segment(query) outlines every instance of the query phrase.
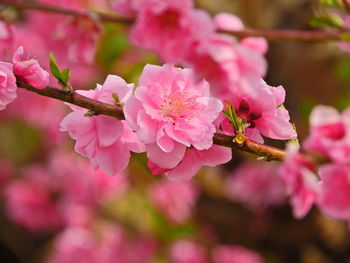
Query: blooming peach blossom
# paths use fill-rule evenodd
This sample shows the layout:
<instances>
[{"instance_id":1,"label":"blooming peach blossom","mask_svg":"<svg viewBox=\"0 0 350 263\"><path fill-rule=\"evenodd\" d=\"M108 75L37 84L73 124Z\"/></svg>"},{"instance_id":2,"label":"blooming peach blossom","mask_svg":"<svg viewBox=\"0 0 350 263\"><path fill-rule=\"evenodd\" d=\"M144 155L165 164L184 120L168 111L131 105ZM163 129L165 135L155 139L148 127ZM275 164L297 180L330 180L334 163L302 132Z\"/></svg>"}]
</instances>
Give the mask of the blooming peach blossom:
<instances>
[{"instance_id":1,"label":"blooming peach blossom","mask_svg":"<svg viewBox=\"0 0 350 263\"><path fill-rule=\"evenodd\" d=\"M213 262L216 263L263 263L264 261L262 257L257 253L243 247L230 245L221 245L214 248L213 255Z\"/></svg>"},{"instance_id":2,"label":"blooming peach blossom","mask_svg":"<svg viewBox=\"0 0 350 263\"><path fill-rule=\"evenodd\" d=\"M103 171L109 175L113 175L125 169L128 164L130 156L130 151L139 152L144 152L144 145L141 143L125 121L121 121L115 118L108 116L96 116L88 117L84 116L87 110L76 106L70 105L73 111L64 118L61 123L61 131L68 131L71 137L76 140L75 151L90 159L95 168L100 167ZM131 94L132 87L127 85L125 81L118 77L110 74L102 86L98 85L96 89L87 91L79 90L78 93L87 97L100 101L111 104L115 103L112 96L113 93L117 94L122 102Z\"/></svg>"},{"instance_id":3,"label":"blooming peach blossom","mask_svg":"<svg viewBox=\"0 0 350 263\"><path fill-rule=\"evenodd\" d=\"M198 191L196 187L190 182L179 181L177 182L172 182L164 179L151 185L148 192L151 200L160 211L164 213L165 216L175 223L183 223L188 220L191 214L191 210L194 206L198 196Z\"/></svg>"},{"instance_id":4,"label":"blooming peach blossom","mask_svg":"<svg viewBox=\"0 0 350 263\"><path fill-rule=\"evenodd\" d=\"M202 150L209 149L213 143L213 136L216 129L213 123L218 116L223 107L222 103L209 95L209 84L205 81L196 84L193 79L192 70L176 68L168 64L161 67L152 65L147 65L139 79L139 87L135 90L135 95L130 97L126 102L124 106L124 111L125 117L130 125L136 132L141 141L145 143L148 159L160 167L167 169L171 169L178 165L183 158L187 147L193 146L196 150Z\"/></svg>"},{"instance_id":5,"label":"blooming peach blossom","mask_svg":"<svg viewBox=\"0 0 350 263\"><path fill-rule=\"evenodd\" d=\"M179 240L173 243L170 248L169 257L171 263L208 263L206 252L203 246L200 244L190 240L182 239L184 240Z\"/></svg>"},{"instance_id":6,"label":"blooming peach blossom","mask_svg":"<svg viewBox=\"0 0 350 263\"><path fill-rule=\"evenodd\" d=\"M321 189L320 194L318 200L318 206L322 212L330 217L337 219L350 220L350 167L347 165L339 165L331 164L320 167L319 174L321 178L321 183L320 181Z\"/></svg>"},{"instance_id":7,"label":"blooming peach blossom","mask_svg":"<svg viewBox=\"0 0 350 263\"><path fill-rule=\"evenodd\" d=\"M24 49L22 45L15 51L13 58L13 65L14 63L13 70L15 75L21 80L25 82L33 87L38 89L42 89L46 87L49 83L49 73L41 67L38 61L34 59L24 59Z\"/></svg>"},{"instance_id":8,"label":"blooming peach blossom","mask_svg":"<svg viewBox=\"0 0 350 263\"><path fill-rule=\"evenodd\" d=\"M310 134L303 143L303 149L309 151L322 155L336 163L348 162L350 159L350 107L341 114L335 109L329 106L318 105L312 110L310 117Z\"/></svg>"},{"instance_id":9,"label":"blooming peach blossom","mask_svg":"<svg viewBox=\"0 0 350 263\"><path fill-rule=\"evenodd\" d=\"M210 17L205 11L194 9L192 0L142 0L138 5L138 11L136 21L131 30L131 42L137 46L157 52L164 61L173 63L178 62L185 56L193 42L200 40L208 36L214 29Z\"/></svg>"},{"instance_id":10,"label":"blooming peach blossom","mask_svg":"<svg viewBox=\"0 0 350 263\"><path fill-rule=\"evenodd\" d=\"M16 80L16 79L13 73L13 67L10 63L0 62L0 110L4 110L8 104L15 100L17 96L16 91L17 91Z\"/></svg>"},{"instance_id":11,"label":"blooming peach blossom","mask_svg":"<svg viewBox=\"0 0 350 263\"><path fill-rule=\"evenodd\" d=\"M298 147L293 144L289 144L288 146L286 159L282 165L280 169L280 173L286 185L287 191L290 196L290 202L293 209L293 213L296 218L303 218L311 208L318 196L319 192L319 187L318 180L314 172L315 170L314 164L306 157L298 152Z\"/></svg>"},{"instance_id":12,"label":"blooming peach blossom","mask_svg":"<svg viewBox=\"0 0 350 263\"><path fill-rule=\"evenodd\" d=\"M277 172L278 166L271 163L259 163L247 162L235 169L231 175L227 179L225 185L226 191L230 199L241 202L255 211L260 211L265 209L269 206L274 206L282 204L286 196L286 189L282 179Z\"/></svg>"},{"instance_id":13,"label":"blooming peach blossom","mask_svg":"<svg viewBox=\"0 0 350 263\"><path fill-rule=\"evenodd\" d=\"M251 79L251 84L244 88L236 89L232 92L230 101L232 101L237 113L238 117L245 119L245 123L249 125L245 130L246 136L253 140L262 143L263 139L261 135L274 139L285 140L297 138L296 132L292 125L289 121L290 119L288 111L284 108L279 106L284 103L285 97L285 91L282 86L274 87L269 86L261 79ZM233 131L232 127L227 118L222 125L224 131L228 132L231 128L231 135Z\"/></svg>"},{"instance_id":14,"label":"blooming peach blossom","mask_svg":"<svg viewBox=\"0 0 350 263\"><path fill-rule=\"evenodd\" d=\"M231 149L223 146L214 145L207 150L197 150L193 148L188 149L185 154L181 162L175 167L171 169L165 169L158 166L154 163L150 161L148 163L149 167L154 175L160 174L164 173L169 179L174 180L188 180L195 176L202 166L208 166L215 167L215 166L229 162L232 158L232 153Z\"/></svg>"}]
</instances>

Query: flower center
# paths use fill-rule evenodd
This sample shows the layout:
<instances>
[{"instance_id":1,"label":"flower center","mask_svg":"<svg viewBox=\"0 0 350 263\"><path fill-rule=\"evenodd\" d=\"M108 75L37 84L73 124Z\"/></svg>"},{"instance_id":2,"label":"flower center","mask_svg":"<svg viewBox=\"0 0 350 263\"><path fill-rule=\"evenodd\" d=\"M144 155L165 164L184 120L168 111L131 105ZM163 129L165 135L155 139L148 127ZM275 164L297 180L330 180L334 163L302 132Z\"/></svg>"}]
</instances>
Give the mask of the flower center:
<instances>
[{"instance_id":1,"label":"flower center","mask_svg":"<svg viewBox=\"0 0 350 263\"><path fill-rule=\"evenodd\" d=\"M198 112L200 108L200 104L196 102L197 97L190 97L190 95L187 91L184 91L180 92L174 92L165 97L163 104L161 106L161 111L164 116L170 118L174 121L178 120L179 119L183 119L190 120L194 114Z\"/></svg>"},{"instance_id":2,"label":"flower center","mask_svg":"<svg viewBox=\"0 0 350 263\"><path fill-rule=\"evenodd\" d=\"M260 119L262 115L260 112L252 112L250 111L250 107L247 101L243 99L240 103L238 108L237 113L240 118L243 118L247 121L245 122L250 124L249 128L255 128L256 125L255 125L254 121Z\"/></svg>"}]
</instances>

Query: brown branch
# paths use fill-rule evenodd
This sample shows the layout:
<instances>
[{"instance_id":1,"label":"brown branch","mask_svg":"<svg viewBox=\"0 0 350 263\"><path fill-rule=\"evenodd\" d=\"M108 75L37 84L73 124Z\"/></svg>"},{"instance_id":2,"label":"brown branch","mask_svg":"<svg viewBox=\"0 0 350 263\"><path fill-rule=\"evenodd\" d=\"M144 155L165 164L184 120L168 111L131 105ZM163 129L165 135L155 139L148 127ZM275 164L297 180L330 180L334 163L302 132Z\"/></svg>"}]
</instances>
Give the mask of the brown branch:
<instances>
[{"instance_id":1,"label":"brown branch","mask_svg":"<svg viewBox=\"0 0 350 263\"><path fill-rule=\"evenodd\" d=\"M66 102L82 107L94 112L96 116L97 115L101 114L110 116L115 117L119 119L124 119L123 110L121 106L109 104L97 101L81 95L76 92L71 92L60 89L55 87L49 86L43 89L36 89L28 85L18 82L18 87L23 88L27 90L38 94L44 96L56 99L62 101Z\"/></svg>"},{"instance_id":2,"label":"brown branch","mask_svg":"<svg viewBox=\"0 0 350 263\"><path fill-rule=\"evenodd\" d=\"M43 89L39 90L32 87L28 85L18 82L18 87L38 94L44 96L52 98L79 106L87 109L93 111L96 115L101 114L110 116L115 117L119 119L124 119L123 110L121 106L109 104L97 101L81 95L75 92L64 91L64 90L55 87L49 86ZM285 151L274 147L262 144L246 139L242 146L238 144L233 141L233 137L221 134L215 134L213 140L215 144L227 147L234 148L247 152L255 154L259 156L265 156L269 160L273 160L280 161L284 159L285 155Z\"/></svg>"},{"instance_id":3,"label":"brown branch","mask_svg":"<svg viewBox=\"0 0 350 263\"><path fill-rule=\"evenodd\" d=\"M233 35L240 38L249 37L262 37L268 40L273 41L292 41L311 42L334 41L342 40L342 35L346 32L340 31L327 31L305 30L293 30L271 29L248 29L240 31L234 31L220 30L220 32L228 34Z\"/></svg>"},{"instance_id":4,"label":"brown branch","mask_svg":"<svg viewBox=\"0 0 350 263\"><path fill-rule=\"evenodd\" d=\"M307 42L330 41L337 41L342 39L342 35L346 32L342 31L331 31L333 32L310 30L291 30L269 29L248 29L240 31L233 31L221 30L218 32L229 34L240 38L249 37L263 37L271 41L302 41ZM89 12L85 12L78 11L54 6L35 3L26 3L14 0L0 0L0 4L10 5L20 10L39 10L39 11L55 13L66 15L80 16L89 14ZM107 14L95 12L90 12L91 13L96 14L101 21L114 23L131 24L135 21L133 17L122 16L111 14Z\"/></svg>"}]
</instances>

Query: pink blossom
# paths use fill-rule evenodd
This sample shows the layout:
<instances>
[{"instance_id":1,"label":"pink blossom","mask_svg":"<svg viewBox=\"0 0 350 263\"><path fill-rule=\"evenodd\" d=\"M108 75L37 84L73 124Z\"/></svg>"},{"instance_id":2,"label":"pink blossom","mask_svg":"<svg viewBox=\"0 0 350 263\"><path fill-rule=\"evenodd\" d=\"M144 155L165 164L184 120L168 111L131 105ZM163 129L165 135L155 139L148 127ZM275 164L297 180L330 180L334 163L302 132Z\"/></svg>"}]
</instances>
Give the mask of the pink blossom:
<instances>
[{"instance_id":1,"label":"pink blossom","mask_svg":"<svg viewBox=\"0 0 350 263\"><path fill-rule=\"evenodd\" d=\"M27 83L33 87L38 89L42 89L46 87L49 83L49 73L41 67L37 60L33 59L24 59L24 50L23 45L16 50L14 54L13 59L14 66L13 67L14 74L20 79Z\"/></svg>"},{"instance_id":2,"label":"pink blossom","mask_svg":"<svg viewBox=\"0 0 350 263\"><path fill-rule=\"evenodd\" d=\"M214 263L263 263L264 261L261 256L257 253L253 251L247 249L243 247L230 245L221 245L217 247L216 247L213 252L213 257Z\"/></svg>"},{"instance_id":3,"label":"pink blossom","mask_svg":"<svg viewBox=\"0 0 350 263\"><path fill-rule=\"evenodd\" d=\"M99 259L96 251L98 247L98 243L97 238L94 233L86 229L79 227L69 227L64 230L61 234L57 236L54 242L54 248L52 253L47 261L49 263L74 263L78 262L93 263L98 263Z\"/></svg>"},{"instance_id":4,"label":"pink blossom","mask_svg":"<svg viewBox=\"0 0 350 263\"><path fill-rule=\"evenodd\" d=\"M15 100L17 96L16 91L17 91L16 80L16 79L13 73L13 67L10 63L0 62L0 110L4 110L8 104Z\"/></svg>"},{"instance_id":5,"label":"pink blossom","mask_svg":"<svg viewBox=\"0 0 350 263\"><path fill-rule=\"evenodd\" d=\"M227 193L230 199L241 202L247 205L252 209L256 211L260 211L270 206L280 205L285 200L286 194L285 184L277 172L277 166L271 163L258 163L248 162L250 163L245 163L233 171L232 175L228 177L225 184Z\"/></svg>"},{"instance_id":6,"label":"pink blossom","mask_svg":"<svg viewBox=\"0 0 350 263\"><path fill-rule=\"evenodd\" d=\"M191 46L191 50L185 60L185 63L193 68L196 74L199 79L205 78L211 85L213 94L223 99L227 99L227 96L231 93L233 89L241 89L250 78L259 78L265 75L267 68L267 64L263 56L258 52L238 43L237 40L230 36L215 33L205 39Z\"/></svg>"},{"instance_id":7,"label":"pink blossom","mask_svg":"<svg viewBox=\"0 0 350 263\"><path fill-rule=\"evenodd\" d=\"M188 220L191 214L191 211L194 206L198 196L198 191L195 186L191 183L182 181L174 182L167 180L162 179L161 181L158 181L151 185L148 192L151 200L160 211L168 218L175 223L183 223Z\"/></svg>"},{"instance_id":8,"label":"pink blossom","mask_svg":"<svg viewBox=\"0 0 350 263\"><path fill-rule=\"evenodd\" d=\"M111 2L110 3L112 8L119 13L128 15L131 14L135 14L137 11L140 1L143 1L141 0L111 0Z\"/></svg>"},{"instance_id":9,"label":"pink blossom","mask_svg":"<svg viewBox=\"0 0 350 263\"><path fill-rule=\"evenodd\" d=\"M9 24L5 22L2 20L0 20L0 46L1 50L5 50L11 48L12 45L14 40L14 36L13 27Z\"/></svg>"},{"instance_id":10,"label":"pink blossom","mask_svg":"<svg viewBox=\"0 0 350 263\"><path fill-rule=\"evenodd\" d=\"M312 110L310 117L310 135L303 143L303 148L308 151L311 151L324 156L335 162L348 162L350 159L350 107L341 114L335 109L328 106L318 105Z\"/></svg>"},{"instance_id":11,"label":"pink blossom","mask_svg":"<svg viewBox=\"0 0 350 263\"><path fill-rule=\"evenodd\" d=\"M346 165L339 165L329 164L331 165L322 166L319 171L319 174L321 178L321 189L320 194L318 200L318 205L322 212L331 217L335 219L339 219L348 220L350 219L350 167Z\"/></svg>"},{"instance_id":12,"label":"pink blossom","mask_svg":"<svg viewBox=\"0 0 350 263\"><path fill-rule=\"evenodd\" d=\"M75 151L90 159L95 168L100 167L107 175L113 175L125 169L128 164L130 156L130 151L137 152L144 152L144 145L138 139L129 126L126 121L121 121L115 118L103 115L99 116L85 117L86 109L70 105L73 111L64 118L61 123L61 131L68 131L71 137L76 140ZM127 85L125 81L118 77L113 75L109 75L106 80L103 86L98 85L96 89L85 91L81 90L76 92L82 95L100 101L111 104L115 103L112 97L113 93L117 94L122 102L132 93L132 87Z\"/></svg>"},{"instance_id":13,"label":"pink blossom","mask_svg":"<svg viewBox=\"0 0 350 263\"><path fill-rule=\"evenodd\" d=\"M194 9L192 0L145 0L138 4L138 13L136 21L132 28L131 35L131 42L137 46L157 52L164 61L173 63L178 62L188 53L190 47L193 43L206 37L215 30L210 17L205 11Z\"/></svg>"},{"instance_id":14,"label":"pink blossom","mask_svg":"<svg viewBox=\"0 0 350 263\"><path fill-rule=\"evenodd\" d=\"M244 26L240 18L234 15L227 13L219 13L214 17L214 21L217 28L217 29L221 30L234 31L240 31L244 29ZM263 55L267 52L268 48L268 44L266 40L266 39L259 37L249 37L241 39L241 44L246 47L251 49L251 50Z\"/></svg>"},{"instance_id":15,"label":"pink blossom","mask_svg":"<svg viewBox=\"0 0 350 263\"><path fill-rule=\"evenodd\" d=\"M223 146L214 145L207 150L197 150L193 148L187 149L187 150L181 162L177 166L172 169L164 169L158 166L150 161L148 163L149 167L154 175L160 174L164 173L169 179L174 180L188 180L195 176L202 166L208 166L215 167L215 166L229 162L232 158L232 152L230 148L223 147Z\"/></svg>"},{"instance_id":16,"label":"pink blossom","mask_svg":"<svg viewBox=\"0 0 350 263\"><path fill-rule=\"evenodd\" d=\"M169 256L170 260L171 263L208 263L206 252L203 246L193 241L187 240L183 239L185 240L179 240L172 244L170 248Z\"/></svg>"},{"instance_id":17,"label":"pink blossom","mask_svg":"<svg viewBox=\"0 0 350 263\"><path fill-rule=\"evenodd\" d=\"M286 159L282 165L280 169L280 173L286 185L287 192L290 196L290 202L293 209L293 213L296 218L301 218L305 216L311 208L317 197L319 193L319 187L317 178L314 172L315 168L313 163L303 155L298 153L298 147L290 143L288 146Z\"/></svg>"},{"instance_id":18,"label":"pink blossom","mask_svg":"<svg viewBox=\"0 0 350 263\"><path fill-rule=\"evenodd\" d=\"M102 27L95 21L91 17L87 16L81 16L69 19L58 28L57 37L60 39L64 39L68 44L68 57L71 62L83 64L89 64L93 63L95 56L97 42L100 35L102 31Z\"/></svg>"},{"instance_id":19,"label":"pink blossom","mask_svg":"<svg viewBox=\"0 0 350 263\"><path fill-rule=\"evenodd\" d=\"M47 174L43 168L38 166L29 167L25 172L25 178L17 180L10 184L8 186L5 191L6 205L6 209L9 216L13 221L34 232L43 231L54 231L64 227L64 220L59 209L54 200L54 193L51 187L48 186L46 182L42 180Z\"/></svg>"},{"instance_id":20,"label":"pink blossom","mask_svg":"<svg viewBox=\"0 0 350 263\"><path fill-rule=\"evenodd\" d=\"M245 119L245 121L249 126L244 130L247 137L258 142L263 142L263 139L261 135L274 139L284 140L293 139L297 137L296 131L294 130L293 126L289 121L290 119L288 111L284 108L279 106L284 103L285 97L285 91L282 86L274 87L269 86L261 79L251 80L251 84L244 88L236 89L232 92L230 101L232 102L236 110L238 117ZM233 132L232 127L227 118L222 125L225 132L229 131Z\"/></svg>"},{"instance_id":21,"label":"pink blossom","mask_svg":"<svg viewBox=\"0 0 350 263\"><path fill-rule=\"evenodd\" d=\"M193 146L196 150L202 150L209 149L213 143L213 136L216 129L213 123L218 116L223 107L222 103L217 99L210 97L209 92L209 84L205 81L196 84L193 80L192 70L176 68L168 64L161 67L152 65L147 65L139 79L139 86L135 92L135 96L131 96L126 102L124 108L125 117L129 124L136 132L141 141L145 143L148 159L160 167L167 169L171 169L177 166L183 158L187 147Z\"/></svg>"}]
</instances>

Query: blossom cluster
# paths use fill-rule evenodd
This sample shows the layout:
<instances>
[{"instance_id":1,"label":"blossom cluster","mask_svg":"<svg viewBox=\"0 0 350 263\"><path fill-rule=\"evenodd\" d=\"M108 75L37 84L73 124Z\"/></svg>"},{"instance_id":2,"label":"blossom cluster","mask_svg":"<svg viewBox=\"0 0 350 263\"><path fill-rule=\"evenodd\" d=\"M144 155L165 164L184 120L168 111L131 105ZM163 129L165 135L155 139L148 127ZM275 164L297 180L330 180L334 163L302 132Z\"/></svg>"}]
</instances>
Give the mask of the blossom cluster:
<instances>
[{"instance_id":1,"label":"blossom cluster","mask_svg":"<svg viewBox=\"0 0 350 263\"><path fill-rule=\"evenodd\" d=\"M294 215L298 218L304 217L311 208L313 204L316 204L324 214L335 219L350 220L349 208L350 170L349 164L350 134L350 111L348 109L341 113L329 106L318 105L314 108L310 117L310 134L304 141L302 145L303 152L307 152L309 155L301 154L295 145L290 145L286 160L281 168L281 173L286 184L288 193L291 197L291 204L293 207Z\"/></svg>"}]
</instances>

